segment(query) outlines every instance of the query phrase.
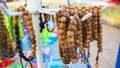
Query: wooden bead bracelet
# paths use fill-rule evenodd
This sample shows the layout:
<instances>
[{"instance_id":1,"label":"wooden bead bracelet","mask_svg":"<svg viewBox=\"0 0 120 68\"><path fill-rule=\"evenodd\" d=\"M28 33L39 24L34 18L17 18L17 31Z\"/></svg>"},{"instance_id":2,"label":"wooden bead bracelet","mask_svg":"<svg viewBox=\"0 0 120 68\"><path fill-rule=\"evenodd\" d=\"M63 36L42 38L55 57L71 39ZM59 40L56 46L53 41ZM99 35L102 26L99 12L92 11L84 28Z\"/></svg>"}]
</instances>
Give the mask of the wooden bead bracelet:
<instances>
[{"instance_id":1,"label":"wooden bead bracelet","mask_svg":"<svg viewBox=\"0 0 120 68\"><path fill-rule=\"evenodd\" d=\"M29 12L28 11L24 9L24 7L23 6L21 6L19 8L15 10L16 12L23 12L24 15L23 16L24 16L24 18L25 19L28 27L28 29L30 33L30 37L31 37L32 51L29 57L28 57L28 60L32 60L34 57L36 52L36 41L35 38L36 37L34 33L34 29L33 29L32 21L31 18L30 19ZM18 21L17 21L18 16L13 16L13 23L15 27L16 27L15 30L18 30L18 34L17 31L16 31L16 34L15 35L18 36L16 39L16 43L18 43L17 46L18 47L18 51L20 56L24 56L23 52L23 53L18 40L19 40L19 27L18 27ZM18 44L19 44L19 45Z\"/></svg>"},{"instance_id":2,"label":"wooden bead bracelet","mask_svg":"<svg viewBox=\"0 0 120 68\"><path fill-rule=\"evenodd\" d=\"M0 10L0 42L1 40L0 45L0 63L1 63L5 60L3 59L7 57L8 59L14 56L15 53L11 44L10 37L9 33L6 26L4 22L4 17L2 12Z\"/></svg>"}]
</instances>

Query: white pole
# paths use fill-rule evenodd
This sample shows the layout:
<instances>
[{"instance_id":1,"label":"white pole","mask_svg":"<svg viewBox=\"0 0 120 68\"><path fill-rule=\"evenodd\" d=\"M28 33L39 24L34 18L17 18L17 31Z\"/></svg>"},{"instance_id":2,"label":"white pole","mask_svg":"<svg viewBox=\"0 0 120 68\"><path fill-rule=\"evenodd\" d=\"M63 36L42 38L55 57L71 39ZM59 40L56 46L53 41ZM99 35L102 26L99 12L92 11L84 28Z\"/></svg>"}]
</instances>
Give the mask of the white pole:
<instances>
[{"instance_id":1,"label":"white pole","mask_svg":"<svg viewBox=\"0 0 120 68\"><path fill-rule=\"evenodd\" d=\"M39 18L39 14L37 13L33 14L32 13L32 18L34 30L35 30L36 40L37 47L36 50L37 48L36 54L37 64L38 68L43 68L43 64L42 61L43 63L42 56L42 46L40 44L40 31L39 22L40 24ZM41 9L41 0L27 0L27 6L29 11L34 11L32 12L37 11Z\"/></svg>"}]
</instances>

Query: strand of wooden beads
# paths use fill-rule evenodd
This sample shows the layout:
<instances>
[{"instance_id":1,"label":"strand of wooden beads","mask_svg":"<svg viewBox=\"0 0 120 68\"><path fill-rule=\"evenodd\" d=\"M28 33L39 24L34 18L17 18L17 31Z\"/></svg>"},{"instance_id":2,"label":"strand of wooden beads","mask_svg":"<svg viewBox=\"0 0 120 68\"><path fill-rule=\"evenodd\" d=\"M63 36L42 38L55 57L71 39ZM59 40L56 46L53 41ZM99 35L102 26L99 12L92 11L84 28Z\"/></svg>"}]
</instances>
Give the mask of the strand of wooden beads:
<instances>
[{"instance_id":1,"label":"strand of wooden beads","mask_svg":"<svg viewBox=\"0 0 120 68\"><path fill-rule=\"evenodd\" d=\"M75 45L75 49L76 49L80 46L78 46L79 42L76 41L78 41L80 37L78 38L79 35L77 34L81 32L79 31L78 30L78 26L79 28L78 23L79 17L77 13L73 16L74 21L75 19L77 23L74 23L74 25L77 30L76 30L74 35L75 39L74 37L75 43L74 41Z\"/></svg>"},{"instance_id":2,"label":"strand of wooden beads","mask_svg":"<svg viewBox=\"0 0 120 68\"><path fill-rule=\"evenodd\" d=\"M71 20L68 27L68 31L72 31L70 32L74 35L72 36L67 38L67 42L69 46L70 47L72 48L69 48L71 58L71 62L74 63L76 63L78 61L76 48L77 46L76 45L76 41L75 43L76 39L75 35L76 37L75 33L77 32L77 20L75 20L75 15L72 20L71 18ZM67 34L68 34L68 33L67 32Z\"/></svg>"},{"instance_id":3,"label":"strand of wooden beads","mask_svg":"<svg viewBox=\"0 0 120 68\"><path fill-rule=\"evenodd\" d=\"M7 51L6 49L7 54L6 52L8 58L12 58L15 54L15 50L14 52L13 47L11 44L9 32L8 33L7 29L4 30L6 30L5 34L8 35L6 37L7 41L6 39L6 45L7 45L6 47Z\"/></svg>"},{"instance_id":4,"label":"strand of wooden beads","mask_svg":"<svg viewBox=\"0 0 120 68\"><path fill-rule=\"evenodd\" d=\"M3 28L3 22L2 24L3 20L1 18L0 20L0 42L1 40L0 45L0 63L2 63L4 59L3 48L3 33L2 35L3 31L2 28L3 30L2 26ZM1 11L0 10L0 19L2 15Z\"/></svg>"},{"instance_id":5,"label":"strand of wooden beads","mask_svg":"<svg viewBox=\"0 0 120 68\"><path fill-rule=\"evenodd\" d=\"M2 43L0 46L0 63L2 63L4 59L4 56L2 48Z\"/></svg>"},{"instance_id":6,"label":"strand of wooden beads","mask_svg":"<svg viewBox=\"0 0 120 68\"><path fill-rule=\"evenodd\" d=\"M81 49L78 55L78 58L81 58L82 57L82 53L84 53L81 51L84 51L83 45L83 41L82 28L82 23L80 19L83 17L82 13L79 12L78 15L79 15L78 22L77 30L77 34L78 38L77 36L78 41L77 42L79 46L80 50Z\"/></svg>"},{"instance_id":7,"label":"strand of wooden beads","mask_svg":"<svg viewBox=\"0 0 120 68\"><path fill-rule=\"evenodd\" d=\"M0 19L3 20L1 22L2 26L1 24L2 28L2 32L0 32L4 35L2 37L4 38L1 40L4 40L3 46L4 44L3 48L6 52L6 55L4 52L4 57L6 57L10 58L14 56L14 52L13 48L11 44L10 37L9 33L4 22L4 15L2 13L1 11L1 15Z\"/></svg>"},{"instance_id":8,"label":"strand of wooden beads","mask_svg":"<svg viewBox=\"0 0 120 68\"><path fill-rule=\"evenodd\" d=\"M85 44L85 48L89 48L91 40L91 25L89 17L85 22L86 32L86 37ZM89 10L86 6L86 8L85 11L86 9L85 14L89 13Z\"/></svg>"},{"instance_id":9,"label":"strand of wooden beads","mask_svg":"<svg viewBox=\"0 0 120 68\"><path fill-rule=\"evenodd\" d=\"M88 56L87 64L89 64L90 51L90 42L94 41L93 40L92 35L92 17L90 17L89 19L88 17L87 23L89 20L89 27L88 25L89 29L88 28L89 32L90 33L88 33L90 37L89 40L90 41L89 44L87 51L87 58ZM92 7L91 5L89 8L88 6L88 12L85 13L89 13L93 12Z\"/></svg>"},{"instance_id":10,"label":"strand of wooden beads","mask_svg":"<svg viewBox=\"0 0 120 68\"><path fill-rule=\"evenodd\" d=\"M66 36L65 38L66 30L66 26L67 18L65 17L61 17L61 22L58 28L59 28L58 32L59 44L61 51L61 57L63 61L64 64L69 64L69 61L67 57L67 49L65 41L67 40L65 40ZM63 26L62 27L62 25L63 25Z\"/></svg>"},{"instance_id":11,"label":"strand of wooden beads","mask_svg":"<svg viewBox=\"0 0 120 68\"><path fill-rule=\"evenodd\" d=\"M24 53L22 51L19 38L20 38L19 33L18 18L18 16L13 16L13 20L14 28L15 40L16 44L16 48L19 54L19 55L21 59L24 55ZM15 9L14 12L18 12L19 10L20 9Z\"/></svg>"},{"instance_id":12,"label":"strand of wooden beads","mask_svg":"<svg viewBox=\"0 0 120 68\"><path fill-rule=\"evenodd\" d=\"M1 38L0 36L1 40L2 44L1 42L2 49L0 49L5 51L3 52L7 52L3 54L3 57L8 57L8 58L12 57L14 52L12 46L11 45L9 33L7 30L7 29L4 23L4 17L1 11L0 12L0 16L1 30L0 34L1 32Z\"/></svg>"},{"instance_id":13,"label":"strand of wooden beads","mask_svg":"<svg viewBox=\"0 0 120 68\"><path fill-rule=\"evenodd\" d=\"M63 16L65 16L67 20L66 24L65 22L66 26L66 32L65 30L66 33L65 34L66 38L65 36L66 40L66 44L67 54L66 59L67 57L69 64L71 62L72 52L71 53L72 49L73 46L71 45L74 45L69 43L70 39L67 38L71 38L66 34L68 34L67 31L69 31L68 27L69 29L70 20L71 22L70 17L70 16L69 12L63 12ZM69 7L68 6L68 8L69 8ZM68 10L67 9L67 11L68 11ZM73 40L73 42L74 42L74 41ZM75 48L74 47L74 49L75 49ZM74 61L73 60L73 62L74 62Z\"/></svg>"},{"instance_id":14,"label":"strand of wooden beads","mask_svg":"<svg viewBox=\"0 0 120 68\"><path fill-rule=\"evenodd\" d=\"M102 52L102 29L101 16L101 9L102 8L98 7L98 15L99 13L98 18L98 41L97 45L98 43L98 48L99 52Z\"/></svg>"},{"instance_id":15,"label":"strand of wooden beads","mask_svg":"<svg viewBox=\"0 0 120 68\"><path fill-rule=\"evenodd\" d=\"M82 35L83 40L83 44L81 53L82 53L81 63L84 63L85 61L85 56L84 58L85 53L85 49L86 43L85 45L86 37L87 33L86 35L87 31L86 33L86 24L84 20L82 23L82 33L83 37ZM82 6L81 11L84 17L85 13L85 7L83 7Z\"/></svg>"},{"instance_id":16,"label":"strand of wooden beads","mask_svg":"<svg viewBox=\"0 0 120 68\"><path fill-rule=\"evenodd\" d=\"M97 6L93 7L93 16L92 27L92 31L93 39L96 40L97 40L98 36L97 34L97 30L98 26L96 25L98 25L98 21L96 20L98 20L97 13L97 7L95 7Z\"/></svg>"},{"instance_id":17,"label":"strand of wooden beads","mask_svg":"<svg viewBox=\"0 0 120 68\"><path fill-rule=\"evenodd\" d=\"M90 21L91 31L91 42L94 40L92 36L93 32L92 34L93 30L92 31L93 23L93 16L92 16L88 19L90 20L89 23ZM91 7L87 7L89 8L89 12L92 13L93 13L93 6L89 6Z\"/></svg>"},{"instance_id":18,"label":"strand of wooden beads","mask_svg":"<svg viewBox=\"0 0 120 68\"><path fill-rule=\"evenodd\" d=\"M77 21L77 24L74 26L78 29L75 31L75 41L76 51L76 53L78 48L82 49L83 44L82 41L82 28L80 19L79 14L81 13L77 14L79 13L76 13L73 18L74 19ZM80 50L78 54L77 52L77 57L78 59L81 58L81 53Z\"/></svg>"},{"instance_id":19,"label":"strand of wooden beads","mask_svg":"<svg viewBox=\"0 0 120 68\"><path fill-rule=\"evenodd\" d=\"M30 60L32 60L35 55L36 51L36 45L37 47L36 42L35 37L36 39L36 37L34 33L35 33L34 29L33 28L32 21L29 15L29 13L26 9L23 13L24 13L24 17L27 23L29 32L30 32L31 41L32 45L32 51L29 57L27 58Z\"/></svg>"},{"instance_id":20,"label":"strand of wooden beads","mask_svg":"<svg viewBox=\"0 0 120 68\"><path fill-rule=\"evenodd\" d=\"M97 43L98 47L97 45L98 49L98 51L96 59L96 66L95 64L96 68L98 68L99 64L98 62L99 60L99 52L102 52L102 29L101 16L101 9L102 8L98 7L98 36Z\"/></svg>"},{"instance_id":21,"label":"strand of wooden beads","mask_svg":"<svg viewBox=\"0 0 120 68\"><path fill-rule=\"evenodd\" d=\"M88 37L88 30L87 25L90 24L85 21L81 22L83 23L83 30L86 30L84 31L83 32L83 49L84 47L83 52L83 56L82 54L83 58L82 60L85 64L86 62L86 56L85 58L86 52L86 48L87 48L89 43L86 42L89 40ZM86 10L86 7L82 7L81 13L82 12L85 16L86 12L87 11L89 10Z\"/></svg>"}]
</instances>

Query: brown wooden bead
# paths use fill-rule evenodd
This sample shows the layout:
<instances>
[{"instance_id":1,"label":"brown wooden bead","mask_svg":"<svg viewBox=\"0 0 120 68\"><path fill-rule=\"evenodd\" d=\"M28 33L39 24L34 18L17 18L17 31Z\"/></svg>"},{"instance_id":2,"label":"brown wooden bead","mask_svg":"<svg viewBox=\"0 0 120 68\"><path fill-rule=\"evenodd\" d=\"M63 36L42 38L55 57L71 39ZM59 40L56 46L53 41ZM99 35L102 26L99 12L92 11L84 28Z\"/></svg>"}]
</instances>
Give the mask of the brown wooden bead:
<instances>
[{"instance_id":1,"label":"brown wooden bead","mask_svg":"<svg viewBox=\"0 0 120 68\"><path fill-rule=\"evenodd\" d=\"M64 34L64 30L60 29L58 30L58 34L61 34L59 35Z\"/></svg>"},{"instance_id":2,"label":"brown wooden bead","mask_svg":"<svg viewBox=\"0 0 120 68\"><path fill-rule=\"evenodd\" d=\"M25 20L29 21L30 20L32 19L28 16L24 16Z\"/></svg>"},{"instance_id":3,"label":"brown wooden bead","mask_svg":"<svg viewBox=\"0 0 120 68\"><path fill-rule=\"evenodd\" d=\"M32 38L31 43L35 43L34 44L37 42L35 41L37 40L33 39Z\"/></svg>"},{"instance_id":4,"label":"brown wooden bead","mask_svg":"<svg viewBox=\"0 0 120 68\"><path fill-rule=\"evenodd\" d=\"M31 55L27 58L30 60L34 59L33 58L33 56Z\"/></svg>"},{"instance_id":5,"label":"brown wooden bead","mask_svg":"<svg viewBox=\"0 0 120 68\"><path fill-rule=\"evenodd\" d=\"M73 31L77 31L77 28L75 26L71 25L69 25L68 30Z\"/></svg>"},{"instance_id":6,"label":"brown wooden bead","mask_svg":"<svg viewBox=\"0 0 120 68\"><path fill-rule=\"evenodd\" d=\"M102 52L103 50L102 46L101 48L98 49L99 52Z\"/></svg>"},{"instance_id":7,"label":"brown wooden bead","mask_svg":"<svg viewBox=\"0 0 120 68\"><path fill-rule=\"evenodd\" d=\"M19 6L19 11L24 11L26 9L22 6Z\"/></svg>"},{"instance_id":8,"label":"brown wooden bead","mask_svg":"<svg viewBox=\"0 0 120 68\"><path fill-rule=\"evenodd\" d=\"M28 29L31 31L33 31L33 26L28 26Z\"/></svg>"},{"instance_id":9,"label":"brown wooden bead","mask_svg":"<svg viewBox=\"0 0 120 68\"><path fill-rule=\"evenodd\" d=\"M76 26L77 25L77 21L74 19L73 19L70 21L71 25L75 25Z\"/></svg>"},{"instance_id":10,"label":"brown wooden bead","mask_svg":"<svg viewBox=\"0 0 120 68\"><path fill-rule=\"evenodd\" d=\"M13 17L16 21L18 18L18 16L13 16Z\"/></svg>"},{"instance_id":11,"label":"brown wooden bead","mask_svg":"<svg viewBox=\"0 0 120 68\"><path fill-rule=\"evenodd\" d=\"M61 22L66 23L64 22L68 22L67 21L66 17L61 17Z\"/></svg>"},{"instance_id":12,"label":"brown wooden bead","mask_svg":"<svg viewBox=\"0 0 120 68\"><path fill-rule=\"evenodd\" d=\"M69 43L73 43L74 42L74 38L68 38L67 41Z\"/></svg>"},{"instance_id":13,"label":"brown wooden bead","mask_svg":"<svg viewBox=\"0 0 120 68\"><path fill-rule=\"evenodd\" d=\"M27 10L26 10L22 13L25 15L29 15L29 11Z\"/></svg>"},{"instance_id":14,"label":"brown wooden bead","mask_svg":"<svg viewBox=\"0 0 120 68\"><path fill-rule=\"evenodd\" d=\"M65 43L65 41L59 41L59 45L64 45Z\"/></svg>"},{"instance_id":15,"label":"brown wooden bead","mask_svg":"<svg viewBox=\"0 0 120 68\"><path fill-rule=\"evenodd\" d=\"M70 31L67 31L67 36L70 37L74 36L74 32Z\"/></svg>"},{"instance_id":16,"label":"brown wooden bead","mask_svg":"<svg viewBox=\"0 0 120 68\"><path fill-rule=\"evenodd\" d=\"M30 26L32 26L32 21L27 21L27 25Z\"/></svg>"},{"instance_id":17,"label":"brown wooden bead","mask_svg":"<svg viewBox=\"0 0 120 68\"><path fill-rule=\"evenodd\" d=\"M67 26L63 23L60 23L59 28L61 29L63 29Z\"/></svg>"},{"instance_id":18,"label":"brown wooden bead","mask_svg":"<svg viewBox=\"0 0 120 68\"><path fill-rule=\"evenodd\" d=\"M13 20L13 24L18 24L18 21L17 20Z\"/></svg>"},{"instance_id":19,"label":"brown wooden bead","mask_svg":"<svg viewBox=\"0 0 120 68\"><path fill-rule=\"evenodd\" d=\"M32 49L32 53L35 53L36 51L36 49Z\"/></svg>"},{"instance_id":20,"label":"brown wooden bead","mask_svg":"<svg viewBox=\"0 0 120 68\"><path fill-rule=\"evenodd\" d=\"M32 49L36 48L36 45L34 44L32 44Z\"/></svg>"},{"instance_id":21,"label":"brown wooden bead","mask_svg":"<svg viewBox=\"0 0 120 68\"><path fill-rule=\"evenodd\" d=\"M30 35L34 35L35 31L30 31Z\"/></svg>"},{"instance_id":22,"label":"brown wooden bead","mask_svg":"<svg viewBox=\"0 0 120 68\"><path fill-rule=\"evenodd\" d=\"M65 36L58 36L59 40L64 40L65 38Z\"/></svg>"},{"instance_id":23,"label":"brown wooden bead","mask_svg":"<svg viewBox=\"0 0 120 68\"><path fill-rule=\"evenodd\" d=\"M35 39L36 36L34 35L30 35L31 39Z\"/></svg>"},{"instance_id":24,"label":"brown wooden bead","mask_svg":"<svg viewBox=\"0 0 120 68\"><path fill-rule=\"evenodd\" d=\"M95 64L95 67L98 68L99 66L99 64Z\"/></svg>"},{"instance_id":25,"label":"brown wooden bead","mask_svg":"<svg viewBox=\"0 0 120 68\"><path fill-rule=\"evenodd\" d=\"M7 42L7 45L11 45L11 43L9 42Z\"/></svg>"}]
</instances>

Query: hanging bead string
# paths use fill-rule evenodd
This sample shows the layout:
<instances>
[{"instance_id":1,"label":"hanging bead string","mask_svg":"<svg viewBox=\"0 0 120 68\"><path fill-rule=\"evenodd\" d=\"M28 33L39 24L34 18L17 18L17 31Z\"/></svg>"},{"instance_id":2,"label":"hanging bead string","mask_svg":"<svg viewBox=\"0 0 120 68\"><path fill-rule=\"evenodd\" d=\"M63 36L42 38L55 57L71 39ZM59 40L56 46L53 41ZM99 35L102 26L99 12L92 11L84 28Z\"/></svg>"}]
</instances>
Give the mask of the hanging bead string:
<instances>
[{"instance_id":1,"label":"hanging bead string","mask_svg":"<svg viewBox=\"0 0 120 68\"><path fill-rule=\"evenodd\" d=\"M0 63L2 63L4 59L3 48L3 43L4 45L3 41L4 43L3 36L4 38L3 34L4 36L3 31L4 31L3 28L3 19L0 19L0 42L1 40L0 45ZM3 14L2 13L0 10L0 18L1 18Z\"/></svg>"},{"instance_id":2,"label":"hanging bead string","mask_svg":"<svg viewBox=\"0 0 120 68\"><path fill-rule=\"evenodd\" d=\"M19 32L18 20L18 16L13 16L13 20L14 28L15 40L16 44L16 48L19 54L20 59L22 66L22 68L24 68L23 65L22 60L22 56L23 58L24 54L22 51L20 43L20 41L19 37L20 39ZM20 9L15 9L14 12L18 12L19 10Z\"/></svg>"},{"instance_id":3,"label":"hanging bead string","mask_svg":"<svg viewBox=\"0 0 120 68\"><path fill-rule=\"evenodd\" d=\"M92 31L93 39L96 40L97 40L98 36L97 34L97 30L98 26L97 27L98 23L97 11L97 7L95 5L93 8L93 18L92 27L93 31L92 29L93 33Z\"/></svg>"},{"instance_id":4,"label":"hanging bead string","mask_svg":"<svg viewBox=\"0 0 120 68\"><path fill-rule=\"evenodd\" d=\"M30 60L32 60L35 55L36 49L36 43L35 36L32 24L32 21L29 15L29 12L28 11L23 8L25 7L20 6L19 8L14 11L18 11L17 12L19 11L23 12L24 16L23 14L23 17L26 21L28 28L28 29L30 33L31 40L32 46L32 51L29 57L27 58L28 57L24 56L24 53L23 53L20 45L19 34L18 19L18 16L13 16L13 22L15 26L15 35L17 38L16 37L17 42L16 40L17 47L17 51L18 50L21 62L22 64L22 59L21 61L22 58L30 63L31 67L33 68L31 63ZM22 65L22 67L23 67L23 66Z\"/></svg>"},{"instance_id":5,"label":"hanging bead string","mask_svg":"<svg viewBox=\"0 0 120 68\"><path fill-rule=\"evenodd\" d=\"M20 6L19 9L19 11L23 12L24 16L23 14L25 20L26 20L27 25L28 27L28 31L29 29L31 39L32 47L32 51L29 57L27 58L30 60L32 60L35 55L36 49L36 42L35 37L36 37L34 33L32 22L31 17L30 19L29 12L26 10L25 10L23 6Z\"/></svg>"},{"instance_id":6,"label":"hanging bead string","mask_svg":"<svg viewBox=\"0 0 120 68\"><path fill-rule=\"evenodd\" d=\"M85 63L89 64L89 59L86 58L86 54L88 58L90 55L90 42L94 41L93 40L97 41L98 47L98 51L96 61L96 64L98 64L98 60L97 58L99 58L99 51L102 50L102 25L100 21L100 15L101 9L96 6L94 8L93 6L89 7L84 7L68 6L63 6L61 10L56 13L56 18L58 30L59 47L59 49L60 55L63 61L63 63L67 64L71 63L69 62L76 63L80 57L81 59L82 57L81 61ZM81 18L86 14L90 12L94 13L93 14L93 16L82 22L80 21L80 17ZM80 48L80 50L77 54L77 49ZM72 19L67 19L69 18L71 17L69 16L73 16Z\"/></svg>"},{"instance_id":7,"label":"hanging bead string","mask_svg":"<svg viewBox=\"0 0 120 68\"><path fill-rule=\"evenodd\" d=\"M1 64L4 60L4 58L7 58L8 59L13 57L15 53L14 52L13 48L11 44L10 37L9 33L4 22L4 17L2 12L0 10L0 42L1 40L0 45L0 62ZM6 53L5 54L5 52L6 52Z\"/></svg>"},{"instance_id":8,"label":"hanging bead string","mask_svg":"<svg viewBox=\"0 0 120 68\"><path fill-rule=\"evenodd\" d=\"M98 49L96 60L96 66L95 64L96 68L98 68L99 64L98 62L99 60L99 53L102 52L102 25L100 19L101 21L101 10L100 9L102 8L98 7L97 6L98 9L97 10L98 16L97 14L98 18L98 36L97 43L98 47L97 45Z\"/></svg>"}]
</instances>

